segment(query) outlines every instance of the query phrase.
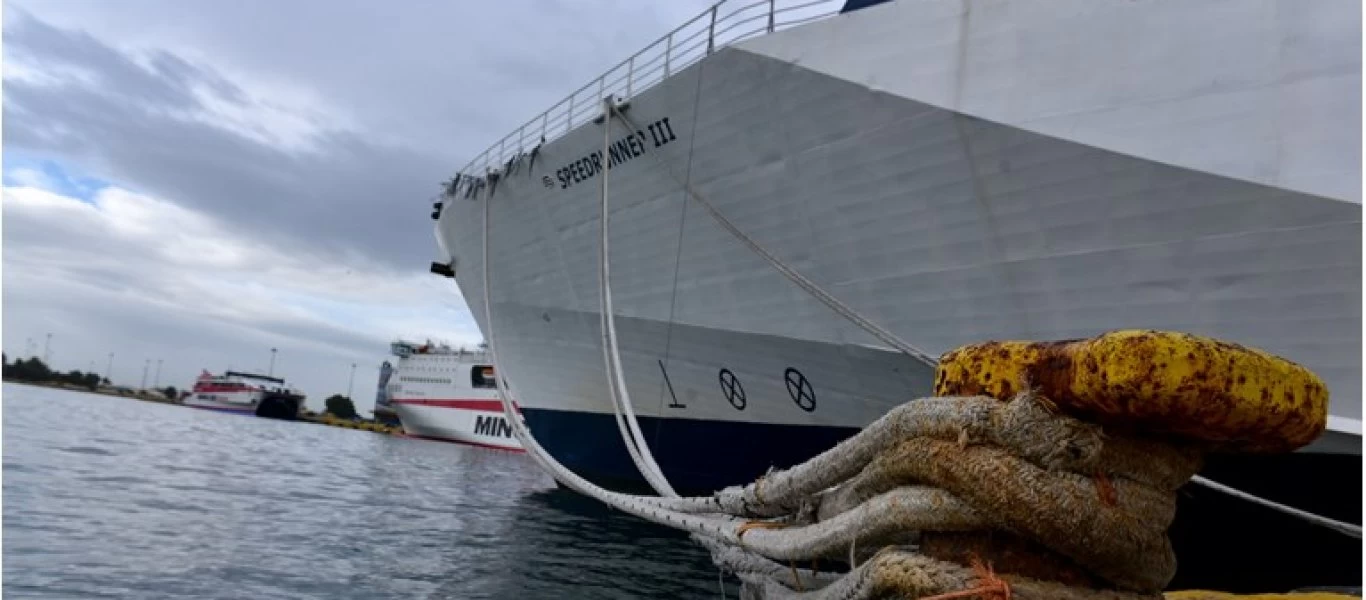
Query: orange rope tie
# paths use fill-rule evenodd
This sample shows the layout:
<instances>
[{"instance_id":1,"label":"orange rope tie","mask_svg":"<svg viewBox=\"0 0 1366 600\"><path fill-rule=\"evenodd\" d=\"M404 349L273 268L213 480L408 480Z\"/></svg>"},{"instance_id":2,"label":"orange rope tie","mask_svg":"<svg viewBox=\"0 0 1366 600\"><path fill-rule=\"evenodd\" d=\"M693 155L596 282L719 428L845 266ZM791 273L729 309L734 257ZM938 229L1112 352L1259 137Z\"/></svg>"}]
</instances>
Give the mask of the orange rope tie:
<instances>
[{"instance_id":1,"label":"orange rope tie","mask_svg":"<svg viewBox=\"0 0 1366 600\"><path fill-rule=\"evenodd\" d=\"M781 529L789 526L785 523L769 521L746 521L737 527L735 534L737 538L742 538L745 533L751 529Z\"/></svg>"},{"instance_id":2,"label":"orange rope tie","mask_svg":"<svg viewBox=\"0 0 1366 600\"><path fill-rule=\"evenodd\" d=\"M964 598L975 597L985 600L1011 600L1011 590L1007 582L997 576L989 565L984 565L979 558L974 556L971 565L979 580L979 585L970 589L924 597L920 600L950 600Z\"/></svg>"},{"instance_id":3,"label":"orange rope tie","mask_svg":"<svg viewBox=\"0 0 1366 600\"><path fill-rule=\"evenodd\" d=\"M1102 472L1098 471L1093 477L1097 490L1098 496L1102 504L1109 507L1117 506L1118 502L1118 496L1117 491L1110 479Z\"/></svg>"}]
</instances>

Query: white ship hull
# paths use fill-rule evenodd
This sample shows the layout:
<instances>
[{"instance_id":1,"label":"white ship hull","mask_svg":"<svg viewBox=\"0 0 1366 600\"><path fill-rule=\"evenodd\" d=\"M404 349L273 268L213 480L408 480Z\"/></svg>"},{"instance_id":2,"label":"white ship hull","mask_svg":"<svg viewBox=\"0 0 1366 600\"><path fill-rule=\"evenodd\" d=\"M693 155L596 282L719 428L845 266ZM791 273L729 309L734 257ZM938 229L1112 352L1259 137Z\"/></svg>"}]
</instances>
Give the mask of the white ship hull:
<instances>
[{"instance_id":1,"label":"white ship hull","mask_svg":"<svg viewBox=\"0 0 1366 600\"><path fill-rule=\"evenodd\" d=\"M684 181L747 235L849 307L931 355L986 339L1069 339L1127 327L1178 330L1227 339L1289 357L1321 374L1331 389L1331 450L1359 454L1361 403L1360 5L1349 1L1062 1L1045 4L901 0L833 17L724 48L631 98L627 115L647 131L611 124L610 187L613 290L625 377L650 447L675 486L709 489L746 480L819 451L898 404L930 392L930 368L888 348L789 281L685 197ZM577 123L495 184L445 201L436 232L481 330L494 340L532 431L560 461L590 477L638 479L616 432L603 364L598 306L599 186L603 124ZM493 323L484 322L483 209L489 209Z\"/></svg>"},{"instance_id":2,"label":"white ship hull","mask_svg":"<svg viewBox=\"0 0 1366 600\"><path fill-rule=\"evenodd\" d=\"M255 393L239 393L230 395L218 394L212 399L205 398L203 394L191 394L184 399L183 404L189 407L241 414L254 415L259 401L259 395Z\"/></svg>"},{"instance_id":3,"label":"white ship hull","mask_svg":"<svg viewBox=\"0 0 1366 600\"><path fill-rule=\"evenodd\" d=\"M507 422L498 401L462 401L450 400L442 401L406 400L393 400L393 406L406 435L420 438L454 442L480 447L519 452L524 451L512 432L511 425Z\"/></svg>"},{"instance_id":4,"label":"white ship hull","mask_svg":"<svg viewBox=\"0 0 1366 600\"><path fill-rule=\"evenodd\" d=\"M493 369L482 352L461 350L396 342L392 347L398 358L391 374L382 369L380 404L394 410L405 433L413 437L460 443L480 447L519 452L523 450L505 417L491 378Z\"/></svg>"},{"instance_id":5,"label":"white ship hull","mask_svg":"<svg viewBox=\"0 0 1366 600\"><path fill-rule=\"evenodd\" d=\"M202 409L288 420L297 419L304 400L303 395L293 389L286 387L283 379L255 374L229 371L217 377L204 370L197 379L189 394L181 401L184 405Z\"/></svg>"}]
</instances>

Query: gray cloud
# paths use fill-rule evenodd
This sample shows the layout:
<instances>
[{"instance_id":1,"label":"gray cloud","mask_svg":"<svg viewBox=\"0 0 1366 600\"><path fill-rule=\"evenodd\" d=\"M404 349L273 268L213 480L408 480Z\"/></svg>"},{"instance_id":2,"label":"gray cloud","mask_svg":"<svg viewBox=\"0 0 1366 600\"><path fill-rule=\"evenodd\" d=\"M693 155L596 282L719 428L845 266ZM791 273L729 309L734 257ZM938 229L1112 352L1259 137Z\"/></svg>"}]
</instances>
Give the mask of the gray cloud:
<instances>
[{"instance_id":1,"label":"gray cloud","mask_svg":"<svg viewBox=\"0 0 1366 600\"><path fill-rule=\"evenodd\" d=\"M62 31L31 18L7 24L5 44L18 50L17 55L41 55L41 64L99 73L94 86L72 81L56 85L7 80L4 107L7 124L4 141L7 147L65 156L82 163L97 165L107 178L134 183L142 190L218 216L259 233L273 243L333 258L352 253L384 261L398 269L420 269L431 252L429 237L415 234L431 227L421 201L432 193L450 165L409 148L375 145L350 131L319 132L316 152L290 151L264 144L226 129L176 115L187 112L211 112L192 92L199 85L225 95L226 100L242 103L243 92L214 73L163 52L152 54L152 72L138 65L132 58L79 32Z\"/></svg>"},{"instance_id":2,"label":"gray cloud","mask_svg":"<svg viewBox=\"0 0 1366 600\"><path fill-rule=\"evenodd\" d=\"M340 105L360 122L368 135L401 140L455 163L472 155L600 73L705 8L710 3L697 0L643 3L626 0L461 3L436 0L409 0L400 6L369 1L215 2L169 2L162 0L23 0L8 3L26 7L54 23L87 29L136 44L193 50L238 73L250 73L267 82L301 81Z\"/></svg>"},{"instance_id":3,"label":"gray cloud","mask_svg":"<svg viewBox=\"0 0 1366 600\"><path fill-rule=\"evenodd\" d=\"M469 157L707 5L703 1L642 3L619 0L476 4L412 0L397 8L391 4L342 0L191 2L175 0L7 0L4 9L4 145L11 155L53 158L79 172L203 216L214 236L232 235L234 248L263 248L272 264L249 263L223 273L237 288L213 289L215 256L166 256L154 234L114 238L106 231L73 225L61 207L7 211L4 235L5 348L12 352L27 338L53 331L59 368L83 368L116 350L116 378L135 381L144 357L166 358L163 382L184 382L202 368L263 368L268 346L281 347L282 370L315 397L339 391L348 361L358 361L357 399L370 387L388 335L443 332L457 342L478 336L453 287L415 278L435 254L426 200ZM131 219L130 215L81 216L102 228ZM287 295L237 299L233 296L254 286ZM182 238L187 253L213 253ZM345 274L351 267L365 275L347 285ZM313 275L310 265L330 270Z\"/></svg>"},{"instance_id":4,"label":"gray cloud","mask_svg":"<svg viewBox=\"0 0 1366 600\"><path fill-rule=\"evenodd\" d=\"M35 60L45 68L94 74L97 82L49 86L6 80L6 146L73 158L147 191L263 231L275 243L315 246L319 254L333 257L348 250L386 261L395 268L422 269L433 252L425 202L466 159L695 11L696 6L670 3L667 8L623 2L613 6L553 2L527 6L484 5L479 13L454 3L416 3L400 13L381 3L200 3L127 1L118 3L39 3L6 18L4 43L7 59ZM320 115L295 115L322 125L314 141L317 152L288 151L206 123L187 120L176 113L209 111L194 90L208 90L220 101L245 109L268 109L218 70L158 47L134 52L102 41L82 30L53 26L39 13L53 13L52 18L91 27L95 21L136 19L138 27L167 32L164 39L185 44L188 38L265 78L302 82L342 113L357 116L354 128Z\"/></svg>"}]
</instances>

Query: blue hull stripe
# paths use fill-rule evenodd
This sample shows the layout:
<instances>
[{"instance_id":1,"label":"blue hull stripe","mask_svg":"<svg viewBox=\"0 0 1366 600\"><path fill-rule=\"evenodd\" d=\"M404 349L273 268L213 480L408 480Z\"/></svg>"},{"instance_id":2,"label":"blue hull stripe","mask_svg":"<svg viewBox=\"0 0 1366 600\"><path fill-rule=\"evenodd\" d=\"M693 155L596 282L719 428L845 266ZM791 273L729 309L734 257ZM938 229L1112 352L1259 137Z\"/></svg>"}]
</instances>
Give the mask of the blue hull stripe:
<instances>
[{"instance_id":1,"label":"blue hull stripe","mask_svg":"<svg viewBox=\"0 0 1366 600\"><path fill-rule=\"evenodd\" d=\"M1221 589L1242 593L1320 585L1359 586L1362 546L1358 540L1236 498L1190 484L1178 493L1178 512L1169 534L1183 565L1170 587ZM784 468L803 461L855 433L857 429L642 417L640 425L660 466L673 485L683 494L706 495L728 485L749 483L772 467ZM1360 524L1361 479L1360 456L1296 453L1282 456L1212 456L1202 472L1213 479L1289 505ZM613 415L523 408L524 418L538 441L564 465L597 484L624 491L644 492L648 489L628 457ZM1313 552L1267 552L1267 539L1285 548L1313 548Z\"/></svg>"},{"instance_id":2,"label":"blue hull stripe","mask_svg":"<svg viewBox=\"0 0 1366 600\"><path fill-rule=\"evenodd\" d=\"M752 481L772 467L785 468L801 462L829 448L857 432L856 428L783 425L762 423L642 417L639 422L656 460L672 485L680 491L708 493L726 486ZM590 481L619 489L636 489L645 484L628 455L613 415L522 407L523 415L534 436L556 459Z\"/></svg>"}]
</instances>

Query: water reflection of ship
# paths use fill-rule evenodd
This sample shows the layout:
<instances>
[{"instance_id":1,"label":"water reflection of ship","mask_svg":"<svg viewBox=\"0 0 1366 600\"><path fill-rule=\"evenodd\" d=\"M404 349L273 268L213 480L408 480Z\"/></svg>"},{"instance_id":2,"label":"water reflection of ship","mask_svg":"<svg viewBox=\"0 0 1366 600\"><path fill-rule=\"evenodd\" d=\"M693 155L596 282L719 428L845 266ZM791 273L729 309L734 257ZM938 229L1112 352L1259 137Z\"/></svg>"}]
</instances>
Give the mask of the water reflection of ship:
<instances>
[{"instance_id":1,"label":"water reflection of ship","mask_svg":"<svg viewBox=\"0 0 1366 600\"><path fill-rule=\"evenodd\" d=\"M481 568L462 565L461 573L429 598L485 598L560 597L570 588L587 598L713 598L717 596L716 568L704 550L679 531L657 526L615 510L595 500L564 489L555 488L524 494L511 505L509 513L517 515L501 532L497 542L479 552ZM738 588L728 584L726 597L738 597Z\"/></svg>"}]
</instances>

